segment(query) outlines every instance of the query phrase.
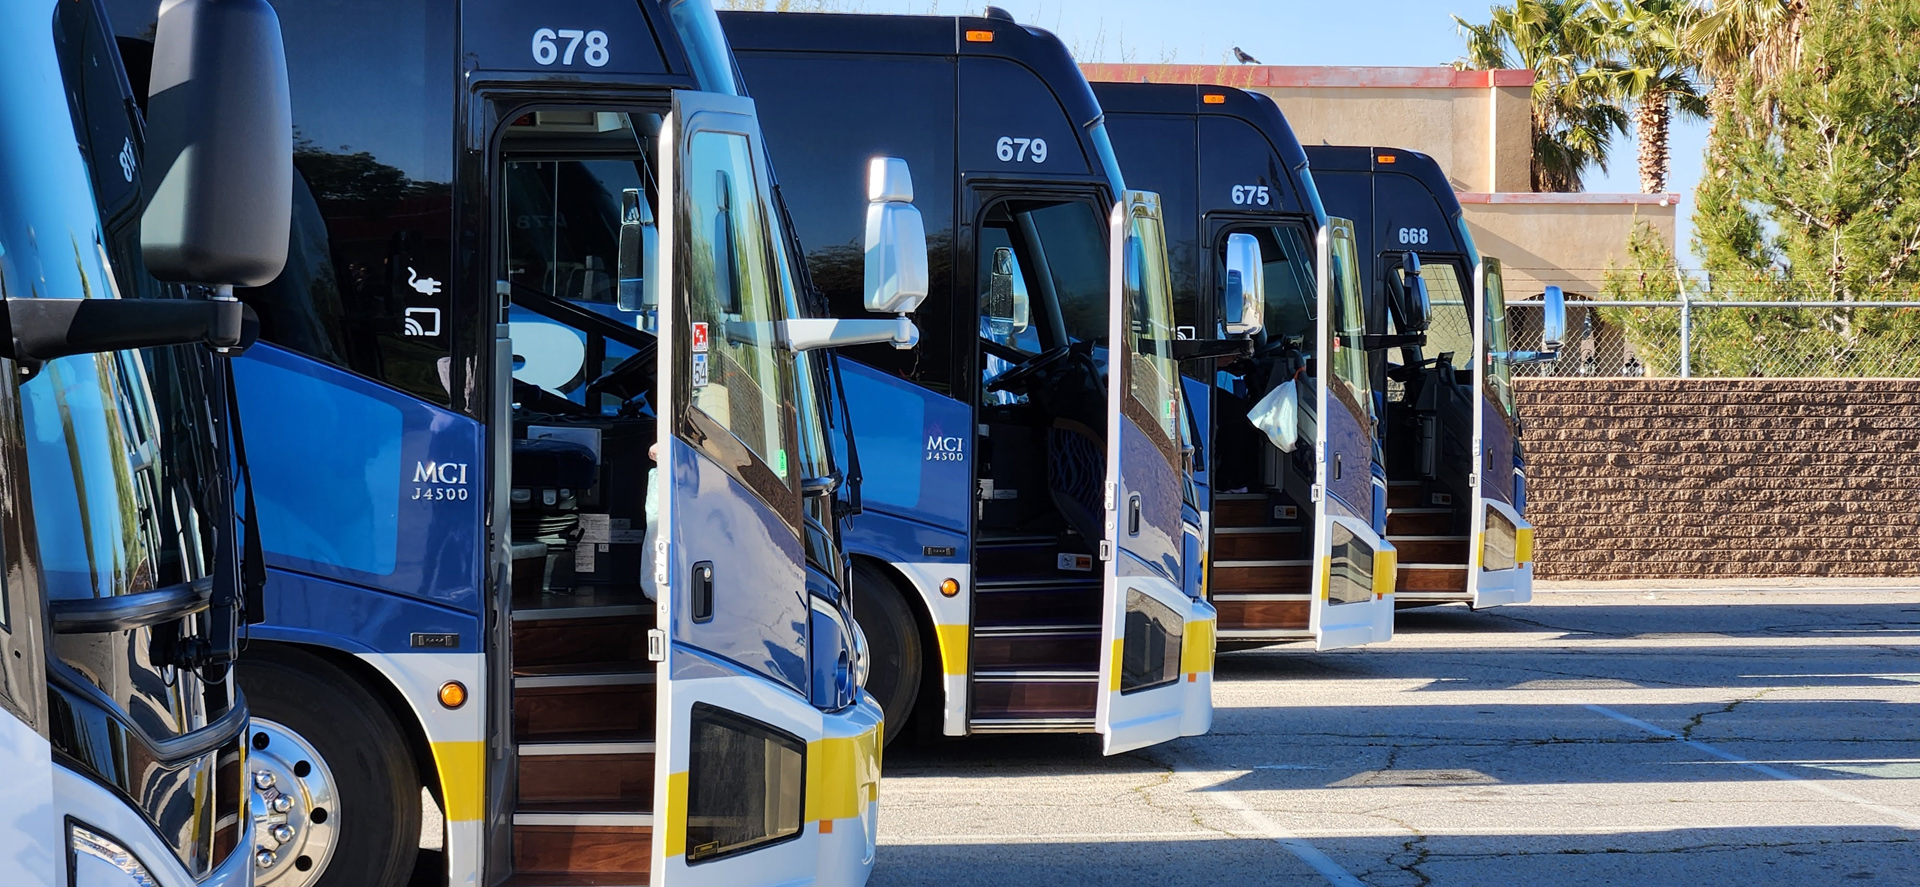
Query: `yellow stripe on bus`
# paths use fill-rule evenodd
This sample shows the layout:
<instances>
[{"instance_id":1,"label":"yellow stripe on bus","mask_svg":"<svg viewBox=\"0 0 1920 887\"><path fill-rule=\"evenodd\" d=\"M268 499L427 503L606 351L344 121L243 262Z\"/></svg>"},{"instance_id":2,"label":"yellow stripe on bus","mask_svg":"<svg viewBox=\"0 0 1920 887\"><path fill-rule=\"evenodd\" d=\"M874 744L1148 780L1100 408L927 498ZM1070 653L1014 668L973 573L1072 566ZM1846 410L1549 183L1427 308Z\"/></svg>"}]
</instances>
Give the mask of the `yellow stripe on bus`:
<instances>
[{"instance_id":1,"label":"yellow stripe on bus","mask_svg":"<svg viewBox=\"0 0 1920 887\"><path fill-rule=\"evenodd\" d=\"M945 675L965 675L968 670L969 625L963 624L951 625L943 624L935 626Z\"/></svg>"},{"instance_id":2,"label":"yellow stripe on bus","mask_svg":"<svg viewBox=\"0 0 1920 887\"><path fill-rule=\"evenodd\" d=\"M448 821L475 821L484 819L485 778L485 745L483 741L449 741L432 743L432 750L439 775L445 816Z\"/></svg>"},{"instance_id":3,"label":"yellow stripe on bus","mask_svg":"<svg viewBox=\"0 0 1920 887\"><path fill-rule=\"evenodd\" d=\"M1190 679L1199 673L1209 672L1213 669L1215 651L1214 634L1215 622L1211 620L1188 621L1185 626L1181 657L1182 661L1181 670L1189 675Z\"/></svg>"},{"instance_id":4,"label":"yellow stripe on bus","mask_svg":"<svg viewBox=\"0 0 1920 887\"><path fill-rule=\"evenodd\" d=\"M670 858L684 855L686 847L686 830L689 773L685 770L668 774L666 810L656 812L655 827L660 833L665 857Z\"/></svg>"},{"instance_id":5,"label":"yellow stripe on bus","mask_svg":"<svg viewBox=\"0 0 1920 887\"><path fill-rule=\"evenodd\" d=\"M1319 594L1323 601L1330 601L1330 594L1332 563L1331 555L1320 558L1319 581Z\"/></svg>"},{"instance_id":6,"label":"yellow stripe on bus","mask_svg":"<svg viewBox=\"0 0 1920 887\"><path fill-rule=\"evenodd\" d=\"M1395 592L1397 577L1397 550L1383 548L1376 553L1374 566L1373 591L1378 599Z\"/></svg>"},{"instance_id":7,"label":"yellow stripe on bus","mask_svg":"<svg viewBox=\"0 0 1920 887\"><path fill-rule=\"evenodd\" d=\"M1534 531L1531 526L1516 528L1516 563L1528 563L1533 561L1534 545Z\"/></svg>"},{"instance_id":8,"label":"yellow stripe on bus","mask_svg":"<svg viewBox=\"0 0 1920 887\"><path fill-rule=\"evenodd\" d=\"M847 819L859 816L867 804L876 799L880 774L881 752L880 733L877 728L853 737L832 737L809 743L807 755L807 780L804 821Z\"/></svg>"},{"instance_id":9,"label":"yellow stripe on bus","mask_svg":"<svg viewBox=\"0 0 1920 887\"><path fill-rule=\"evenodd\" d=\"M1119 692L1121 688L1122 676L1123 639L1117 638L1111 642L1111 662L1112 668L1109 678L1109 692Z\"/></svg>"}]
</instances>

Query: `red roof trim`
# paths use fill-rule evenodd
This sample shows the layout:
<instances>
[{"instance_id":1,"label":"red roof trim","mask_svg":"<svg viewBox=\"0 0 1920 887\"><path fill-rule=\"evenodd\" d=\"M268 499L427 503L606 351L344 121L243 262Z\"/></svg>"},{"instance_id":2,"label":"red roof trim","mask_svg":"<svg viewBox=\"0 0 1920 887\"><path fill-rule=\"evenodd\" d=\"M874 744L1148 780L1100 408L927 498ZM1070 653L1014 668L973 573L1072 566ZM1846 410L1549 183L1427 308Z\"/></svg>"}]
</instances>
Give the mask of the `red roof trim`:
<instances>
[{"instance_id":1,"label":"red roof trim","mask_svg":"<svg viewBox=\"0 0 1920 887\"><path fill-rule=\"evenodd\" d=\"M1648 205L1677 206L1681 194L1606 193L1456 192L1457 199L1461 204L1550 205Z\"/></svg>"},{"instance_id":2,"label":"red roof trim","mask_svg":"<svg viewBox=\"0 0 1920 887\"><path fill-rule=\"evenodd\" d=\"M1449 67L1257 66L1154 64L1085 64L1080 67L1090 81L1142 82L1214 85L1242 88L1442 88L1467 89L1532 85L1535 73L1530 70L1459 71Z\"/></svg>"}]
</instances>

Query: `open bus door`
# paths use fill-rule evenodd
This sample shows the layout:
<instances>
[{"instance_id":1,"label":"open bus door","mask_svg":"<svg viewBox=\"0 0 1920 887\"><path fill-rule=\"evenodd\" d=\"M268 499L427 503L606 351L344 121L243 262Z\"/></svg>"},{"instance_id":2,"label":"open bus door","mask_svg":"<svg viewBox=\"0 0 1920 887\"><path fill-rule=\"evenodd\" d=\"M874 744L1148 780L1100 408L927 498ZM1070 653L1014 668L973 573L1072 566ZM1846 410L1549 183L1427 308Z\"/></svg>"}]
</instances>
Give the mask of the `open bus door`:
<instances>
[{"instance_id":1,"label":"open bus door","mask_svg":"<svg viewBox=\"0 0 1920 887\"><path fill-rule=\"evenodd\" d=\"M1373 429L1371 387L1366 377L1368 357L1360 342L1365 334L1359 287L1359 263L1353 221L1332 217L1318 234L1317 376L1315 446L1315 507L1314 570L1309 623L1318 651L1390 640L1394 608L1395 550L1375 529L1371 520L1373 485L1370 464L1346 466L1328 453L1370 452Z\"/></svg>"},{"instance_id":2,"label":"open bus door","mask_svg":"<svg viewBox=\"0 0 1920 887\"><path fill-rule=\"evenodd\" d=\"M1468 577L1468 590L1474 609L1531 601L1533 528L1518 512L1514 493L1515 443L1511 365L1505 326L1505 305L1502 267L1499 259L1484 255L1474 269L1473 317L1474 323L1472 383L1476 401L1472 429L1474 459L1472 479L1473 499Z\"/></svg>"},{"instance_id":3,"label":"open bus door","mask_svg":"<svg viewBox=\"0 0 1920 887\"><path fill-rule=\"evenodd\" d=\"M1187 613L1208 605L1187 598L1182 585L1183 528L1179 466L1180 376L1173 354L1174 331L1158 194L1128 191L1110 216L1110 286L1112 290L1107 365L1107 445L1105 485L1104 596L1101 675L1103 684L1096 708L1096 728L1109 755L1165 741L1206 726L1181 723L1187 707L1187 685L1211 669L1212 637L1189 637ZM1205 668L1186 668L1203 656Z\"/></svg>"},{"instance_id":4,"label":"open bus door","mask_svg":"<svg viewBox=\"0 0 1920 887\"><path fill-rule=\"evenodd\" d=\"M663 133L661 238L666 267L659 289L658 397L658 519L652 554L658 628L649 638L649 655L658 661L652 884L723 884L735 887L789 883L818 870L818 836L832 832L835 819L870 829L878 776L877 743L824 734L826 717L808 701L809 604L801 539L802 514L794 398L796 362L784 339L785 313L768 232L771 188L751 99L677 91Z\"/></svg>"}]
</instances>

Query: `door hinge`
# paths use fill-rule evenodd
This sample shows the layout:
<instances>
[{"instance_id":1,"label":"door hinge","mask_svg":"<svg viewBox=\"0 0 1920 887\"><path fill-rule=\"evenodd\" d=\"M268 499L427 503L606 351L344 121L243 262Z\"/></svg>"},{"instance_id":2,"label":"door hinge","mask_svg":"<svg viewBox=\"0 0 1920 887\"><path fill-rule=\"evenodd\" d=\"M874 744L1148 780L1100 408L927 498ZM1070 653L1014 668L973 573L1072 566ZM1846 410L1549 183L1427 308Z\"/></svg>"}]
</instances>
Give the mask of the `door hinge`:
<instances>
[{"instance_id":1,"label":"door hinge","mask_svg":"<svg viewBox=\"0 0 1920 887\"><path fill-rule=\"evenodd\" d=\"M648 660L655 662L664 661L667 643L667 636L665 630L658 628L648 630L647 642Z\"/></svg>"},{"instance_id":2,"label":"door hinge","mask_svg":"<svg viewBox=\"0 0 1920 887\"><path fill-rule=\"evenodd\" d=\"M669 547L666 539L656 539L654 557L654 578L656 589L664 589L668 587L670 581L668 569L668 563Z\"/></svg>"},{"instance_id":3,"label":"door hinge","mask_svg":"<svg viewBox=\"0 0 1920 887\"><path fill-rule=\"evenodd\" d=\"M1117 483L1113 481L1107 481L1104 486L1104 508L1108 511L1114 511L1117 507Z\"/></svg>"},{"instance_id":4,"label":"door hinge","mask_svg":"<svg viewBox=\"0 0 1920 887\"><path fill-rule=\"evenodd\" d=\"M1104 562L1113 560L1114 555L1114 547L1113 542L1106 540L1102 540L1099 547L1099 554L1100 560Z\"/></svg>"}]
</instances>

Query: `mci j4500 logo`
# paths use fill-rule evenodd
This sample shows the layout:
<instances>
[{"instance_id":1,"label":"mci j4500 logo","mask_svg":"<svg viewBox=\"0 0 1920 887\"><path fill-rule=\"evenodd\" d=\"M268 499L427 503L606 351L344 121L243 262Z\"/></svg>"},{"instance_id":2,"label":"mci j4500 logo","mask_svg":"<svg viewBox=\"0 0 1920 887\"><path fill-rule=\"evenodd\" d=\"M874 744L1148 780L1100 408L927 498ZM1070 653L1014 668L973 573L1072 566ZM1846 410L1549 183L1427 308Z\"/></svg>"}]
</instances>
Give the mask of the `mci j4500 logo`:
<instances>
[{"instance_id":1,"label":"mci j4500 logo","mask_svg":"<svg viewBox=\"0 0 1920 887\"><path fill-rule=\"evenodd\" d=\"M929 435L927 439L925 461L963 461L965 457L964 448L964 438L956 436L947 436Z\"/></svg>"},{"instance_id":2,"label":"mci j4500 logo","mask_svg":"<svg viewBox=\"0 0 1920 887\"><path fill-rule=\"evenodd\" d=\"M411 499L430 501L466 501L469 497L468 479L469 463L418 461L415 466L412 478L413 488Z\"/></svg>"}]
</instances>

